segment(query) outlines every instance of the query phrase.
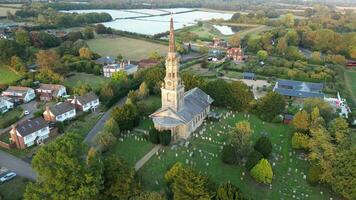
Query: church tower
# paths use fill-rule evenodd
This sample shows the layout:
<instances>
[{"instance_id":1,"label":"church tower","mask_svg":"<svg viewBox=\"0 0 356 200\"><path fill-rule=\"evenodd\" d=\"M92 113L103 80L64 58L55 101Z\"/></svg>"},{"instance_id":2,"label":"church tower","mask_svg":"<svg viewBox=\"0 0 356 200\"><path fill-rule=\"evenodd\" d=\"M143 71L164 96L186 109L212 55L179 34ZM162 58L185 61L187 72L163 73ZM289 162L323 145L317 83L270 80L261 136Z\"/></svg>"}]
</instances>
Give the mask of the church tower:
<instances>
[{"instance_id":1,"label":"church tower","mask_svg":"<svg viewBox=\"0 0 356 200\"><path fill-rule=\"evenodd\" d=\"M179 74L180 62L180 58L176 51L175 46L174 25L173 21L173 17L171 17L170 24L169 47L168 54L166 60L166 75L164 79L164 83L162 85L161 92L162 108L166 108L168 107L172 109L177 112L181 110L184 105L184 86L181 79Z\"/></svg>"}]
</instances>

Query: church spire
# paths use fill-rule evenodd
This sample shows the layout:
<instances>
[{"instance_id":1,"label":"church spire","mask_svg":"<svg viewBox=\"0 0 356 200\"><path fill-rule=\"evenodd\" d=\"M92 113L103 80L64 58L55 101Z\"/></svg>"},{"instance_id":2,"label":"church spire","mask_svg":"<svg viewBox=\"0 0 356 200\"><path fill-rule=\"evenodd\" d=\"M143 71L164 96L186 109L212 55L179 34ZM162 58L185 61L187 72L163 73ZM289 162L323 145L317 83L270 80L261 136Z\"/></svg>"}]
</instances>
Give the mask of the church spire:
<instances>
[{"instance_id":1,"label":"church spire","mask_svg":"<svg viewBox=\"0 0 356 200\"><path fill-rule=\"evenodd\" d=\"M170 23L170 28L169 43L169 53L175 53L175 43L174 28L173 16L171 16Z\"/></svg>"}]
</instances>

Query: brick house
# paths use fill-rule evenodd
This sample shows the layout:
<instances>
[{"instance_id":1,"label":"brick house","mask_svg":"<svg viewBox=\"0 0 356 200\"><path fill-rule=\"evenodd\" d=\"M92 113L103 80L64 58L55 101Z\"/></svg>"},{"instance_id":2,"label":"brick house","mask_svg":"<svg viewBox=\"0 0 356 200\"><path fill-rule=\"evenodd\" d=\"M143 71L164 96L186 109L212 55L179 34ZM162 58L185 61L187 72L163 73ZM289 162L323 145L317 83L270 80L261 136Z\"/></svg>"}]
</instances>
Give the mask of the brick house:
<instances>
[{"instance_id":1,"label":"brick house","mask_svg":"<svg viewBox=\"0 0 356 200\"><path fill-rule=\"evenodd\" d=\"M43 114L45 120L48 121L57 122L55 121L61 122L74 118L76 115L76 110L74 105L69 102L62 102L52 106L46 106L46 109Z\"/></svg>"}]
</instances>

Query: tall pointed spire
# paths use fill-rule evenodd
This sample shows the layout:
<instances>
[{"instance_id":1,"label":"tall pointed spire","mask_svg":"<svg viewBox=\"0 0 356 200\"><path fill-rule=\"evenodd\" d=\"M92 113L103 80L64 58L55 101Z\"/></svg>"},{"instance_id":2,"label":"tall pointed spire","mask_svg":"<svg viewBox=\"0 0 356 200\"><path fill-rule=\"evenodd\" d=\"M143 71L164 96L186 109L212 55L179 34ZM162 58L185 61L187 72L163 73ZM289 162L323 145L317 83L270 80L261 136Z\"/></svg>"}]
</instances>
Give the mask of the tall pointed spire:
<instances>
[{"instance_id":1,"label":"tall pointed spire","mask_svg":"<svg viewBox=\"0 0 356 200\"><path fill-rule=\"evenodd\" d=\"M173 15L171 15L170 24L170 29L169 44L169 51L170 53L174 53L175 51L175 43L174 28Z\"/></svg>"}]
</instances>

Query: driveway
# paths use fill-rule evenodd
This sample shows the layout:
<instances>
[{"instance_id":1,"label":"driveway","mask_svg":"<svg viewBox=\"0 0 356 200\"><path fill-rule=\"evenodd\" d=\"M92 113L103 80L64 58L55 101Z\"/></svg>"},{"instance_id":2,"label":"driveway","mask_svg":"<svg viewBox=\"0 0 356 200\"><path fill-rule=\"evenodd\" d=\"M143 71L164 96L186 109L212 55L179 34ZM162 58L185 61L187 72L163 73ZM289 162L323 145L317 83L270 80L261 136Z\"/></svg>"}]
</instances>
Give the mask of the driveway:
<instances>
[{"instance_id":1,"label":"driveway","mask_svg":"<svg viewBox=\"0 0 356 200\"><path fill-rule=\"evenodd\" d=\"M20 159L5 152L0 150L0 166L2 166L8 169L17 173L17 175L24 177L25 177L32 180L36 180L37 175L32 169L30 164Z\"/></svg>"}]
</instances>

